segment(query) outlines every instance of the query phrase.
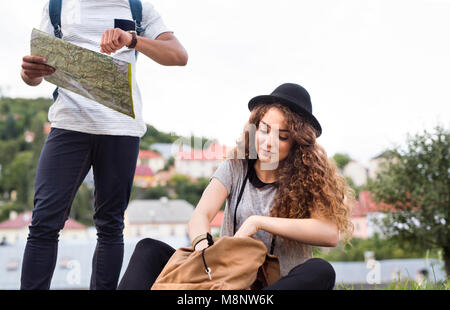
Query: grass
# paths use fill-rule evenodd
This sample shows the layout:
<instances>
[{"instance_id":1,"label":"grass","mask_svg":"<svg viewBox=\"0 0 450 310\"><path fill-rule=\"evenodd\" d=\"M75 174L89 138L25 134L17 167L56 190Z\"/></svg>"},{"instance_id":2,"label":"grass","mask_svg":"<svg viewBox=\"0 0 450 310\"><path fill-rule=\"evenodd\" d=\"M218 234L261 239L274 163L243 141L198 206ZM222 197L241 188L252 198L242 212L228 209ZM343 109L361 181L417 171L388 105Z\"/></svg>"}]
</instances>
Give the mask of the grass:
<instances>
[{"instance_id":1,"label":"grass","mask_svg":"<svg viewBox=\"0 0 450 310\"><path fill-rule=\"evenodd\" d=\"M440 281L434 282L425 280L420 284L414 280L408 279L395 281L385 284L376 285L350 284L339 283L335 286L335 290L362 290L366 289L383 290L450 290L450 277L445 281Z\"/></svg>"}]
</instances>

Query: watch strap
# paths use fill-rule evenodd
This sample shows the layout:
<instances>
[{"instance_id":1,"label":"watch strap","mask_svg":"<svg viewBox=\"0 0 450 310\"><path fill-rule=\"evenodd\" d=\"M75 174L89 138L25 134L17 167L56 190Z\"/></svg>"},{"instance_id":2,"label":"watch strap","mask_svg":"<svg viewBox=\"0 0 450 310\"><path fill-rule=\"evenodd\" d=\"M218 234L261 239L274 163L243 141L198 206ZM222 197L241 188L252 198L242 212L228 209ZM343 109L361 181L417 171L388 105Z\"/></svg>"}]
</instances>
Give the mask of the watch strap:
<instances>
[{"instance_id":1,"label":"watch strap","mask_svg":"<svg viewBox=\"0 0 450 310\"><path fill-rule=\"evenodd\" d=\"M129 31L127 32L131 33L132 37L132 41L131 42L127 47L131 49L135 48L135 47L137 43L137 36L136 31Z\"/></svg>"}]
</instances>

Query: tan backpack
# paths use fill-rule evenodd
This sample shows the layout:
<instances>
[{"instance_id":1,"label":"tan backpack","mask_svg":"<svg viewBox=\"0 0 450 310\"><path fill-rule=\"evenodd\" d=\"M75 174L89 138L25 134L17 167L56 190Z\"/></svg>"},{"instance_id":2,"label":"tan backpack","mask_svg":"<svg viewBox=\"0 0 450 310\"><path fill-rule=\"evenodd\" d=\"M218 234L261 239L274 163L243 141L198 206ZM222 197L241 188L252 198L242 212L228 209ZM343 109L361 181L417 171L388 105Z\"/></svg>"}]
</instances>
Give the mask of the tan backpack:
<instances>
[{"instance_id":1,"label":"tan backpack","mask_svg":"<svg viewBox=\"0 0 450 310\"><path fill-rule=\"evenodd\" d=\"M280 270L278 258L267 253L267 248L261 240L250 237L241 238L231 237L220 237L210 241L209 246L201 251L194 251L193 247L187 247L178 249L169 260L151 288L153 290L227 290L260 289L277 281L280 277Z\"/></svg>"}]
</instances>

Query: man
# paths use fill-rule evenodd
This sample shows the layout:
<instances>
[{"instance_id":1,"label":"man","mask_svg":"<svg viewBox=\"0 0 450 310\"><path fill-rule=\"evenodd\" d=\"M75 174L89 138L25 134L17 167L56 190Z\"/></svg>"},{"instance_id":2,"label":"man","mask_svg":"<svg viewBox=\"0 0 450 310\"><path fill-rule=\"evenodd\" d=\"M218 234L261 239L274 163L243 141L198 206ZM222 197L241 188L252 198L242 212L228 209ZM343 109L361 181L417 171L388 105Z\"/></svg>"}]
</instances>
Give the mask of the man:
<instances>
[{"instance_id":1,"label":"man","mask_svg":"<svg viewBox=\"0 0 450 310\"><path fill-rule=\"evenodd\" d=\"M116 289L123 259L123 216L129 200L139 149L139 141L147 129L142 117L142 106L140 94L135 78L136 50L162 65L186 65L188 57L185 50L150 3L142 3L142 27L146 30L137 37L118 26L123 21L134 24L128 0L102 2L94 0L73 1L62 1L61 20L62 39L83 47L132 63L132 89L135 119L60 87L55 102L50 108L48 117L51 124L51 130L42 150L36 177L33 214L23 260L21 283L21 289L49 289L56 262L59 231L64 227L75 195L92 165L95 184L94 222L97 230L97 244L92 262L91 289ZM31 86L39 86L44 76L54 73L54 69L45 64L46 59L35 56L24 56L21 74L23 81ZM40 29L53 35L54 29L49 16L48 3L44 8Z\"/></svg>"}]
</instances>

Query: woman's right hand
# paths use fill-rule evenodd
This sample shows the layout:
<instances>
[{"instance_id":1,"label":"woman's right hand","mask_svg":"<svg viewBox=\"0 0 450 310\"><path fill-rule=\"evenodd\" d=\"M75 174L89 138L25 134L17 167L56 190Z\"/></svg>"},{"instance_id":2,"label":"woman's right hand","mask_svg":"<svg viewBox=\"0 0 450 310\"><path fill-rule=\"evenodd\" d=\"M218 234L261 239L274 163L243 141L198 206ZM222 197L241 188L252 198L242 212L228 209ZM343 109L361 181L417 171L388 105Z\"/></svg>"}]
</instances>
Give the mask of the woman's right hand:
<instances>
[{"instance_id":1,"label":"woman's right hand","mask_svg":"<svg viewBox=\"0 0 450 310\"><path fill-rule=\"evenodd\" d=\"M47 61L45 58L37 56L24 56L22 64L22 74L21 72L22 77L27 84L39 84L42 79L42 77L53 74L55 72L55 68L45 64Z\"/></svg>"}]
</instances>

